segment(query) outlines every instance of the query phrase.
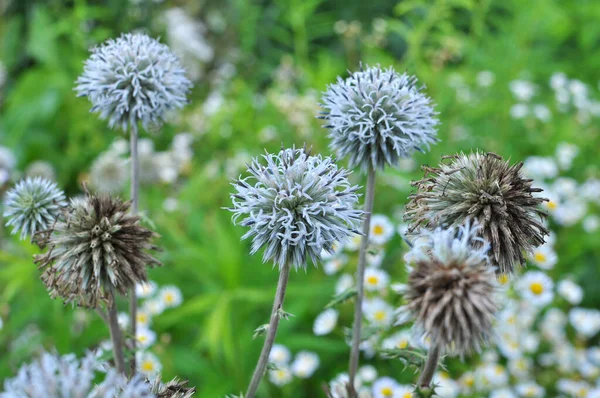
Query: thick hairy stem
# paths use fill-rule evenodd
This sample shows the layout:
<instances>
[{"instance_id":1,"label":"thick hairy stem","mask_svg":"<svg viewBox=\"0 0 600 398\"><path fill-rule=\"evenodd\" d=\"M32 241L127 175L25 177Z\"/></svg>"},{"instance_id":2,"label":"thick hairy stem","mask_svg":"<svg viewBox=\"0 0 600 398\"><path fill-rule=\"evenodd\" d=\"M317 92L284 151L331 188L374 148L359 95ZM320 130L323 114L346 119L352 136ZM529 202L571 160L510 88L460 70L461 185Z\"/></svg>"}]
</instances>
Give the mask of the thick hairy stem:
<instances>
[{"instance_id":1,"label":"thick hairy stem","mask_svg":"<svg viewBox=\"0 0 600 398\"><path fill-rule=\"evenodd\" d=\"M131 214L138 214L139 196L139 188L140 184L139 179L139 171L138 142L138 134L137 125L133 120L131 124L130 139L131 171ZM136 358L135 351L136 347L137 317L137 298L134 286L130 292L129 312L130 314L130 333L132 337L132 349L134 353L129 364L131 375L135 374L136 370Z\"/></svg>"},{"instance_id":2,"label":"thick hairy stem","mask_svg":"<svg viewBox=\"0 0 600 398\"><path fill-rule=\"evenodd\" d=\"M366 192L364 205L365 217L361 242L356 278L357 296L356 295L354 322L352 332L352 343L349 364L349 377L348 390L350 397L356 397L357 395L354 389L354 382L359 362L361 335L362 313L362 307L364 296L364 279L366 259L366 254L368 246L370 229L371 215L373 209L375 185L375 169L371 166L368 171Z\"/></svg>"},{"instance_id":3,"label":"thick hairy stem","mask_svg":"<svg viewBox=\"0 0 600 398\"><path fill-rule=\"evenodd\" d=\"M439 346L435 345L430 348L427 359L425 363L418 382L418 387L430 387L431 382L439 361L440 354L440 350Z\"/></svg>"},{"instance_id":4,"label":"thick hairy stem","mask_svg":"<svg viewBox=\"0 0 600 398\"><path fill-rule=\"evenodd\" d=\"M288 264L286 264L281 268L269 324L264 344L257 364L247 391L245 397L246 398L254 398L258 387L267 367L269 355L275 339L280 318L280 312L282 308L289 276L290 268Z\"/></svg>"},{"instance_id":5,"label":"thick hairy stem","mask_svg":"<svg viewBox=\"0 0 600 398\"><path fill-rule=\"evenodd\" d=\"M113 348L113 352L114 356L115 366L118 372L125 374L125 368L123 350L123 341L121 331L118 324L117 315L116 304L113 299L109 305L108 312L108 322Z\"/></svg>"}]
</instances>

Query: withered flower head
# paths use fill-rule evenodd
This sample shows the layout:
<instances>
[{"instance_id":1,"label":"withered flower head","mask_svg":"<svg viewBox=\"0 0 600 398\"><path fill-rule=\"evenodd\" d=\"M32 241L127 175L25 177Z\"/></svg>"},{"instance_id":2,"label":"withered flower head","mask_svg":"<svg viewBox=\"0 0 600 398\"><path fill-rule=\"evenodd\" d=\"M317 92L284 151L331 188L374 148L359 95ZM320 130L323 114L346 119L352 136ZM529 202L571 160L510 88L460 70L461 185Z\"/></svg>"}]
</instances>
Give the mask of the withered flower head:
<instances>
[{"instance_id":1,"label":"withered flower head","mask_svg":"<svg viewBox=\"0 0 600 398\"><path fill-rule=\"evenodd\" d=\"M422 226L428 228L460 226L469 218L478 222L481 226L480 235L491 244L491 263L498 267L498 273L512 273L516 265L525 263L523 251L531 252L534 248L544 243L544 238L549 232L541 221L546 215L538 206L547 199L533 196L532 193L541 192L542 188L533 188L531 179L525 179L521 173L522 162L512 165L497 154L476 152L468 155L463 154L447 157L449 163L441 162L438 168L424 167L425 177L412 185L417 187L417 192L411 195L404 218L411 223L409 232L413 232Z\"/></svg>"},{"instance_id":2,"label":"withered flower head","mask_svg":"<svg viewBox=\"0 0 600 398\"><path fill-rule=\"evenodd\" d=\"M195 387L186 387L189 381L182 381L177 378L175 378L165 384L161 383L161 376L157 375L151 383L151 390L153 394L155 394L156 398L189 398L195 395Z\"/></svg>"},{"instance_id":3,"label":"withered flower head","mask_svg":"<svg viewBox=\"0 0 600 398\"><path fill-rule=\"evenodd\" d=\"M52 297L62 297L66 303L75 302L82 306L97 307L99 300L111 301L116 293L124 295L138 283L147 281L146 267L161 264L146 251L159 249L150 241L157 234L139 225L140 217L131 215L128 211L131 204L105 194L89 194L84 198L74 199L65 213L47 235L38 237L41 244L46 244L50 247L47 252L36 256L35 261L43 271L42 278Z\"/></svg>"},{"instance_id":4,"label":"withered flower head","mask_svg":"<svg viewBox=\"0 0 600 398\"><path fill-rule=\"evenodd\" d=\"M425 231L412 250L411 257L415 259L414 265L411 269L404 297L406 304L398 310L400 323L408 319L414 320L417 331L431 338L432 346L438 346L442 352L456 353L462 356L474 350L479 351L482 343L486 343L492 330L492 320L498 308L495 297L497 284L494 269L489 264L487 254L490 245L481 238L477 237L480 226L467 223L457 229L453 228L445 230Z\"/></svg>"}]
</instances>

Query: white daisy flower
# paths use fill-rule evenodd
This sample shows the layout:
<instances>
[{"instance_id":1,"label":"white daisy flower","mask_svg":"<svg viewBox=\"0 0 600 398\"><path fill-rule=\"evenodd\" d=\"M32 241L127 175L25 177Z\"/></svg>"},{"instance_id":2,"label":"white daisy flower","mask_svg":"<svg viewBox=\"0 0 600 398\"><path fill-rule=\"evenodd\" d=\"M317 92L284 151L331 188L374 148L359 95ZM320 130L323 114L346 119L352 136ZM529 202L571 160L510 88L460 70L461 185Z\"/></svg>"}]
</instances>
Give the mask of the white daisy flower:
<instances>
[{"instance_id":1,"label":"white daisy flower","mask_svg":"<svg viewBox=\"0 0 600 398\"><path fill-rule=\"evenodd\" d=\"M338 280L335 287L335 292L336 294L340 294L353 287L354 285L354 278L349 274L342 274Z\"/></svg>"},{"instance_id":2,"label":"white daisy flower","mask_svg":"<svg viewBox=\"0 0 600 398\"><path fill-rule=\"evenodd\" d=\"M319 336L328 334L332 332L336 327L339 313L336 309L330 308L320 313L315 319L313 326L313 331L315 335Z\"/></svg>"},{"instance_id":3,"label":"white daisy flower","mask_svg":"<svg viewBox=\"0 0 600 398\"><path fill-rule=\"evenodd\" d=\"M136 332L136 336L137 346L142 349L146 349L156 342L156 333L148 328L137 328Z\"/></svg>"},{"instance_id":4,"label":"white daisy flower","mask_svg":"<svg viewBox=\"0 0 600 398\"><path fill-rule=\"evenodd\" d=\"M517 290L523 299L536 306L544 306L550 303L553 298L553 289L554 285L552 279L548 277L545 273L538 271L529 271L522 275L522 276L515 284Z\"/></svg>"},{"instance_id":5,"label":"white daisy flower","mask_svg":"<svg viewBox=\"0 0 600 398\"><path fill-rule=\"evenodd\" d=\"M458 383L451 379L447 372L439 372L434 375L433 379L433 383L437 384L436 391L437 395L442 398L456 398L459 394L460 389Z\"/></svg>"},{"instance_id":6,"label":"white daisy flower","mask_svg":"<svg viewBox=\"0 0 600 398\"><path fill-rule=\"evenodd\" d=\"M398 385L396 389L394 397L401 398L412 398L414 397L413 393L414 389L414 386L408 385Z\"/></svg>"},{"instance_id":7,"label":"white daisy flower","mask_svg":"<svg viewBox=\"0 0 600 398\"><path fill-rule=\"evenodd\" d=\"M136 314L137 326L142 328L146 328L151 325L150 324L151 322L151 318L150 314L143 309L138 309Z\"/></svg>"},{"instance_id":8,"label":"white daisy flower","mask_svg":"<svg viewBox=\"0 0 600 398\"><path fill-rule=\"evenodd\" d=\"M516 99L520 101L529 101L534 95L536 90L536 86L532 82L525 80L514 80L510 82L509 87L511 92Z\"/></svg>"},{"instance_id":9,"label":"white daisy flower","mask_svg":"<svg viewBox=\"0 0 600 398\"><path fill-rule=\"evenodd\" d=\"M321 255L321 260L325 261L333 259L337 257L342 251L345 246L346 246L345 243L335 242L334 242L332 246L332 251L330 252L324 249L321 252L320 257Z\"/></svg>"},{"instance_id":10,"label":"white daisy flower","mask_svg":"<svg viewBox=\"0 0 600 398\"><path fill-rule=\"evenodd\" d=\"M578 333L588 338L594 337L600 330L600 311L594 309L574 308L569 311L569 321Z\"/></svg>"},{"instance_id":11,"label":"white daisy flower","mask_svg":"<svg viewBox=\"0 0 600 398\"><path fill-rule=\"evenodd\" d=\"M279 366L287 365L291 359L291 353L289 349L285 346L280 344L274 344L271 349L269 356L269 361Z\"/></svg>"},{"instance_id":12,"label":"white daisy flower","mask_svg":"<svg viewBox=\"0 0 600 398\"><path fill-rule=\"evenodd\" d=\"M573 161L578 154L579 153L579 149L577 145L565 142L560 142L557 146L555 154L558 163L561 169L566 170L570 169Z\"/></svg>"},{"instance_id":13,"label":"white daisy flower","mask_svg":"<svg viewBox=\"0 0 600 398\"><path fill-rule=\"evenodd\" d=\"M476 381L474 373L469 370L461 375L457 382L458 385L462 394L468 395L472 394L475 387L475 383Z\"/></svg>"},{"instance_id":14,"label":"white daisy flower","mask_svg":"<svg viewBox=\"0 0 600 398\"><path fill-rule=\"evenodd\" d=\"M547 157L543 157L531 156L526 158L524 162L523 169L524 174L532 178L542 180L555 178L558 174L558 167L556 163L553 158Z\"/></svg>"},{"instance_id":15,"label":"white daisy flower","mask_svg":"<svg viewBox=\"0 0 600 398\"><path fill-rule=\"evenodd\" d=\"M364 317L372 324L376 326L385 327L391 325L393 318L394 310L392 306L382 299L378 297L377 297L367 300L363 303L363 307Z\"/></svg>"},{"instance_id":16,"label":"white daisy flower","mask_svg":"<svg viewBox=\"0 0 600 398\"><path fill-rule=\"evenodd\" d=\"M366 254L366 262L368 266L375 267L380 267L381 264L385 256L385 251L381 249L376 251L377 252L369 251Z\"/></svg>"},{"instance_id":17,"label":"white daisy flower","mask_svg":"<svg viewBox=\"0 0 600 398\"><path fill-rule=\"evenodd\" d=\"M554 211L553 216L554 220L560 225L565 226L571 226L575 224L585 217L587 213L587 206L586 202L578 198L574 198L572 199L566 200Z\"/></svg>"},{"instance_id":18,"label":"white daisy flower","mask_svg":"<svg viewBox=\"0 0 600 398\"><path fill-rule=\"evenodd\" d=\"M273 384L280 387L290 383L292 380L292 374L289 368L285 366L279 366L279 364L277 369L269 370L269 381Z\"/></svg>"},{"instance_id":19,"label":"white daisy flower","mask_svg":"<svg viewBox=\"0 0 600 398\"><path fill-rule=\"evenodd\" d=\"M375 367L371 365L364 365L358 369L358 375L360 379L361 380L366 383L370 383L376 380L378 375L377 371Z\"/></svg>"},{"instance_id":20,"label":"white daisy flower","mask_svg":"<svg viewBox=\"0 0 600 398\"><path fill-rule=\"evenodd\" d=\"M173 285L165 286L159 291L159 296L163 303L166 308L171 308L179 306L183 300L182 294L179 288Z\"/></svg>"},{"instance_id":21,"label":"white daisy flower","mask_svg":"<svg viewBox=\"0 0 600 398\"><path fill-rule=\"evenodd\" d=\"M578 284L568 279L566 279L559 282L557 286L557 290L558 294L566 300L573 305L578 305L582 301L584 292L582 288Z\"/></svg>"},{"instance_id":22,"label":"white daisy flower","mask_svg":"<svg viewBox=\"0 0 600 398\"><path fill-rule=\"evenodd\" d=\"M521 119L525 118L528 114L529 113L529 109L527 105L525 104L516 104L511 107L509 112L512 119Z\"/></svg>"},{"instance_id":23,"label":"white daisy flower","mask_svg":"<svg viewBox=\"0 0 600 398\"><path fill-rule=\"evenodd\" d=\"M537 104L533 106L533 113L536 118L543 122L546 122L550 120L552 116L552 114L548 107L542 104Z\"/></svg>"},{"instance_id":24,"label":"white daisy flower","mask_svg":"<svg viewBox=\"0 0 600 398\"><path fill-rule=\"evenodd\" d=\"M582 197L587 200L595 203L600 205L600 179L590 178L584 182L580 187L580 192Z\"/></svg>"},{"instance_id":25,"label":"white daisy flower","mask_svg":"<svg viewBox=\"0 0 600 398\"><path fill-rule=\"evenodd\" d=\"M532 262L537 266L542 269L546 270L551 269L555 266L558 261L558 257L556 253L550 245L545 244L540 246L536 247L532 253L528 255Z\"/></svg>"},{"instance_id":26,"label":"white daisy flower","mask_svg":"<svg viewBox=\"0 0 600 398\"><path fill-rule=\"evenodd\" d=\"M490 71L485 70L477 73L476 78L477 84L482 87L488 87L492 85L494 83L495 79L495 75L494 73Z\"/></svg>"},{"instance_id":27,"label":"white daisy flower","mask_svg":"<svg viewBox=\"0 0 600 398\"><path fill-rule=\"evenodd\" d=\"M138 372L144 375L149 378L152 377L161 372L162 366L158 358L154 354L150 352L138 351L136 354L136 358L137 368Z\"/></svg>"},{"instance_id":28,"label":"white daisy flower","mask_svg":"<svg viewBox=\"0 0 600 398\"><path fill-rule=\"evenodd\" d=\"M356 234L347 239L347 240L345 244L345 248L349 251L355 251L359 250L362 238L362 236L357 234Z\"/></svg>"},{"instance_id":29,"label":"white daisy flower","mask_svg":"<svg viewBox=\"0 0 600 398\"><path fill-rule=\"evenodd\" d=\"M330 275L336 274L338 271L342 269L344 265L348 263L348 257L344 255L341 255L328 261L324 263L323 267L325 274Z\"/></svg>"},{"instance_id":30,"label":"white daisy flower","mask_svg":"<svg viewBox=\"0 0 600 398\"><path fill-rule=\"evenodd\" d=\"M165 306L163 301L159 299L155 298L148 300L146 300L142 306L142 310L146 312L151 316L154 316L159 315L165 310Z\"/></svg>"},{"instance_id":31,"label":"white daisy flower","mask_svg":"<svg viewBox=\"0 0 600 398\"><path fill-rule=\"evenodd\" d=\"M489 398L517 398L517 395L509 389L507 388L503 388L501 389L497 389L491 392Z\"/></svg>"},{"instance_id":32,"label":"white daisy flower","mask_svg":"<svg viewBox=\"0 0 600 398\"><path fill-rule=\"evenodd\" d=\"M395 393L399 387L399 385L396 380L386 376L378 379L373 383L372 390L374 398L395 398L400 397Z\"/></svg>"},{"instance_id":33,"label":"white daisy flower","mask_svg":"<svg viewBox=\"0 0 600 398\"><path fill-rule=\"evenodd\" d=\"M389 275L384 271L380 269L372 267L368 267L365 269L364 282L364 288L368 291L380 291L388 287L389 281Z\"/></svg>"},{"instance_id":34,"label":"white daisy flower","mask_svg":"<svg viewBox=\"0 0 600 398\"><path fill-rule=\"evenodd\" d=\"M568 177L558 177L552 184L552 191L556 193L560 198L572 198L578 195L578 190L579 190L577 181L572 178Z\"/></svg>"},{"instance_id":35,"label":"white daisy flower","mask_svg":"<svg viewBox=\"0 0 600 398\"><path fill-rule=\"evenodd\" d=\"M586 382L581 380L559 379L556 385L557 390L563 393L573 397L582 398L588 397L591 390L592 386Z\"/></svg>"},{"instance_id":36,"label":"white daisy flower","mask_svg":"<svg viewBox=\"0 0 600 398\"><path fill-rule=\"evenodd\" d=\"M369 238L372 243L376 245L383 245L388 242L394 233L394 227L393 225L387 216L379 214L374 214L371 218L370 231Z\"/></svg>"},{"instance_id":37,"label":"white daisy flower","mask_svg":"<svg viewBox=\"0 0 600 398\"><path fill-rule=\"evenodd\" d=\"M524 357L518 357L520 358L515 358L508 361L508 368L510 373L515 377L519 379L525 379L529 377L533 364L532 358Z\"/></svg>"},{"instance_id":38,"label":"white daisy flower","mask_svg":"<svg viewBox=\"0 0 600 398\"><path fill-rule=\"evenodd\" d=\"M499 364L491 363L482 367L480 370L483 377L486 380L488 385L492 387L502 387L507 385L509 378L508 374L503 366Z\"/></svg>"},{"instance_id":39,"label":"white daisy flower","mask_svg":"<svg viewBox=\"0 0 600 398\"><path fill-rule=\"evenodd\" d=\"M127 328L129 325L129 316L127 313L121 312L117 314L117 322L120 328L123 329L127 329Z\"/></svg>"},{"instance_id":40,"label":"white daisy flower","mask_svg":"<svg viewBox=\"0 0 600 398\"><path fill-rule=\"evenodd\" d=\"M407 330L402 330L395 333L382 341L382 349L398 349L402 350L408 348L413 337L412 333Z\"/></svg>"},{"instance_id":41,"label":"white daisy flower","mask_svg":"<svg viewBox=\"0 0 600 398\"><path fill-rule=\"evenodd\" d=\"M562 72L557 72L553 73L550 79L550 87L554 90L558 90L566 87L568 80L567 75Z\"/></svg>"},{"instance_id":42,"label":"white daisy flower","mask_svg":"<svg viewBox=\"0 0 600 398\"><path fill-rule=\"evenodd\" d=\"M155 293L157 289L157 285L156 283L152 281L147 281L149 282L145 282L137 284L136 284L135 288L136 296L139 298L147 298L151 296Z\"/></svg>"},{"instance_id":43,"label":"white daisy flower","mask_svg":"<svg viewBox=\"0 0 600 398\"><path fill-rule=\"evenodd\" d=\"M319 366L320 362L318 355L316 353L307 351L301 351L297 353L295 358L291 365L291 370L294 375L300 378L306 379L311 377Z\"/></svg>"},{"instance_id":44,"label":"white daisy flower","mask_svg":"<svg viewBox=\"0 0 600 398\"><path fill-rule=\"evenodd\" d=\"M535 398L541 398L545 396L545 389L532 381L521 383L516 386L516 390L520 397Z\"/></svg>"},{"instance_id":45,"label":"white daisy flower","mask_svg":"<svg viewBox=\"0 0 600 398\"><path fill-rule=\"evenodd\" d=\"M590 214L585 217L582 224L583 228L586 232L591 233L598 231L599 228L600 230L600 217L594 214Z\"/></svg>"}]
</instances>

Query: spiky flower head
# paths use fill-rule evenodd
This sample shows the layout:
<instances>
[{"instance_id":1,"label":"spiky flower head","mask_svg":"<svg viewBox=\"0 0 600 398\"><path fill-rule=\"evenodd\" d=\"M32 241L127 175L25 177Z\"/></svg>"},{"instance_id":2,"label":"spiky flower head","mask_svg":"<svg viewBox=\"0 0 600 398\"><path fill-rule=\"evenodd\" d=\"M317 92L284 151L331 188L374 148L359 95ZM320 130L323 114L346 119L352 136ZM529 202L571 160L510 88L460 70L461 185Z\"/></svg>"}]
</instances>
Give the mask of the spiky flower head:
<instances>
[{"instance_id":1,"label":"spiky flower head","mask_svg":"<svg viewBox=\"0 0 600 398\"><path fill-rule=\"evenodd\" d=\"M144 127L161 124L168 111L181 108L187 103L186 96L192 85L176 57L167 46L143 34L123 34L119 38L109 40L102 45L91 50L92 54L85 63L83 73L76 81L76 90L79 96L87 96L93 106L91 110L100 114L101 119L108 121L110 127L118 127L125 131L132 125L140 121Z\"/></svg>"},{"instance_id":2,"label":"spiky flower head","mask_svg":"<svg viewBox=\"0 0 600 398\"><path fill-rule=\"evenodd\" d=\"M177 378L175 378L168 382L164 384L161 382L160 375L157 375L151 383L152 387L152 393L156 395L156 398L189 398L195 395L195 388L191 387L186 387L188 381L182 381Z\"/></svg>"},{"instance_id":3,"label":"spiky flower head","mask_svg":"<svg viewBox=\"0 0 600 398\"><path fill-rule=\"evenodd\" d=\"M156 234L140 225L140 217L129 214L130 202L125 202L105 194L89 194L84 198L73 199L64 215L48 233L46 237L40 238L40 244L49 246L48 252L36 256L35 260L43 270L42 279L49 290L52 297L61 297L67 302L75 302L82 306L96 307L100 301L111 301L116 293L124 295L138 283L147 282L146 268L161 264L146 251L159 249L150 242Z\"/></svg>"},{"instance_id":4,"label":"spiky flower head","mask_svg":"<svg viewBox=\"0 0 600 398\"><path fill-rule=\"evenodd\" d=\"M406 207L405 220L410 222L409 232L413 232L421 226L429 228L459 226L469 218L477 221L481 226L480 235L491 244L491 263L498 267L499 273L512 273L516 265L525 263L523 251L530 252L536 247L544 243L544 238L549 232L541 221L546 215L538 206L547 199L532 196L534 192L541 192L542 188L533 188L531 179L525 179L521 173L522 162L512 165L497 154L476 152L468 155L462 154L446 157L450 162L442 161L438 168L424 167L425 177L421 180L412 183L418 191L410 196L410 200Z\"/></svg>"},{"instance_id":5,"label":"spiky flower head","mask_svg":"<svg viewBox=\"0 0 600 398\"><path fill-rule=\"evenodd\" d=\"M266 246L263 258L264 263L271 260L281 267L287 264L296 268L306 268L308 258L315 266L319 263L323 250L334 254L334 243L344 241L350 236L357 233L363 212L353 209L358 200L358 186L352 186L348 180L349 171L339 168L330 157L323 158L319 155L312 156L308 149L282 149L279 154L266 153L263 157L266 165L261 164L260 159L256 157L248 167L249 177L242 178L232 184L237 191L231 197L234 206L228 210L234 212L233 221L243 218L238 224L251 228L241 239L253 237L251 253L257 252L261 247Z\"/></svg>"},{"instance_id":6,"label":"spiky flower head","mask_svg":"<svg viewBox=\"0 0 600 398\"><path fill-rule=\"evenodd\" d=\"M432 344L438 347L444 352L457 353L461 356L473 350L479 351L482 343L487 341L492 329L492 320L498 308L496 300L496 282L494 269L490 266L488 257L489 243L477 236L481 227L477 225L471 226L468 220L464 226L444 230L440 228L433 231L424 231L422 237L416 241L410 256L414 259L404 296L406 304L399 309L400 319L413 318L416 330L431 338Z\"/></svg>"},{"instance_id":7,"label":"spiky flower head","mask_svg":"<svg viewBox=\"0 0 600 398\"><path fill-rule=\"evenodd\" d=\"M12 235L20 231L20 239L23 240L29 235L32 239L36 232L49 228L55 221L60 214L62 208L66 205L65 196L55 183L40 177L22 179L14 188L7 192L4 205L5 209L3 216L9 219L5 226L12 226Z\"/></svg>"},{"instance_id":8,"label":"spiky flower head","mask_svg":"<svg viewBox=\"0 0 600 398\"><path fill-rule=\"evenodd\" d=\"M31 363L22 366L15 377L4 381L4 391L0 393L0 398L24 398L28 397L61 398L67 397L98 398L110 397L121 398L155 398L150 385L142 378L138 376L128 380L114 369L110 368L106 371L103 381L97 384L96 377L100 374L97 370L101 365L92 353L88 353L80 362L73 353L62 356L45 352L39 358Z\"/></svg>"},{"instance_id":9,"label":"spiky flower head","mask_svg":"<svg viewBox=\"0 0 600 398\"><path fill-rule=\"evenodd\" d=\"M349 155L350 167L360 166L364 171L371 167L382 169L387 165L396 166L401 158L410 156L415 150L423 151L436 141L436 127L439 123L431 99L422 92L423 87L418 86L417 78L405 73L399 74L391 67L385 70L376 65L353 73L344 81L340 76L336 83L329 85L323 95L321 106L324 110L320 117L329 123L324 127L329 128L330 146L341 158Z\"/></svg>"}]
</instances>

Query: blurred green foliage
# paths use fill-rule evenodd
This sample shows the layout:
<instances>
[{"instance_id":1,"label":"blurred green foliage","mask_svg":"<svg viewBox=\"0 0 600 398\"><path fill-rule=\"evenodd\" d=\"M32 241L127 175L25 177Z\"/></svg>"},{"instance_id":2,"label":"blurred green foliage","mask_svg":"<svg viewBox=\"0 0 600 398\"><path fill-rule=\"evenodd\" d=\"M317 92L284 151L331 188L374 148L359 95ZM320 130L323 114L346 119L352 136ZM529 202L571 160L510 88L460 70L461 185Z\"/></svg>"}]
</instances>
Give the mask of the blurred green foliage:
<instances>
[{"instance_id":1,"label":"blurred green foliage","mask_svg":"<svg viewBox=\"0 0 600 398\"><path fill-rule=\"evenodd\" d=\"M153 327L161 336L154 350L160 356L166 377L176 375L190 379L204 398L244 390L263 343L251 338L254 329L267 320L277 277L275 269L248 255L249 243L240 241L243 228L233 227L228 213L220 209L229 204L229 183L225 175L214 181L206 172L206 164L215 159L225 162L242 149L256 156L263 151L256 134L267 126L274 126L285 146L309 141L317 152L328 153L325 130L311 117L308 136L302 134L268 96L282 90L274 76L282 60L289 60L297 73L289 90L297 95L322 91L329 82L364 63L388 65L417 74L437 104L442 122L439 134L442 141L427 154L416 155L416 164L435 164L440 155L480 148L514 159L552 154L559 141L573 142L582 150L569 174L581 182L588 176L599 176L598 149L600 142L598 124L580 125L573 117L559 116L546 123L510 119L509 110L514 102L507 86L510 81L524 76L541 86L539 97L552 101L547 82L552 73L562 71L596 87L600 65L600 6L596 0L563 1L557 0L412 0L393 2L382 0L269 0L143 1L138 6L122 0L3 0L4 14L0 18L0 59L8 71L0 107L0 144L14 149L21 169L33 160L44 159L56 166L59 183L72 195L80 191L79 182L95 158L119 135L90 113L88 101L74 97L73 86L91 46L133 29L145 29L154 36L165 36L160 16L165 8L178 5L200 20L216 9L227 22L225 29L210 39L235 53L236 74L223 90L226 105L206 122L205 133L196 140L194 162L188 177L176 188L180 211L166 214L161 205L170 188L154 187L143 190L141 204L160 232L164 266L149 275L161 285L176 284L184 293L184 304L157 317ZM33 353L26 348L39 343L62 352L82 352L109 335L92 313L83 333L77 329L73 310L49 299L30 257L37 249L11 238L0 251L0 314L5 326L0 332L0 380L12 374ZM321 357L321 367L310 381L289 385L280 390L263 382L261 396L322 396L321 384L346 368L348 351L341 333L317 338L312 333L312 320L330 300L335 280L316 268L292 276L285 308L296 316L282 323L277 340L295 352L302 349L315 350ZM600 298L597 288L600 253L597 234L587 234L577 225L556 244L561 260L552 273L572 273L588 293L582 305L596 308ZM189 119L198 112L212 85L210 72L196 84L190 104L181 119L151 136L160 148L168 144L175 132L195 130ZM408 181L420 175L390 170L384 176L406 182L401 190L380 183L375 211L390 215L407 201ZM449 82L457 74L473 87L476 74L484 69L495 73L495 84L468 103L459 102ZM398 280L405 278L400 237L390 243L383 265ZM403 364L377 358L373 362L380 371L410 382L413 373L400 374ZM351 325L352 303L343 304L340 325ZM386 22L383 40L374 40L374 19ZM339 35L333 28L342 20L360 30ZM467 138L457 138L452 132L457 125L467 130ZM27 339L23 350L14 349L19 338ZM268 98L264 106L256 106L258 94ZM277 141L266 145L272 151L281 144Z\"/></svg>"}]
</instances>

